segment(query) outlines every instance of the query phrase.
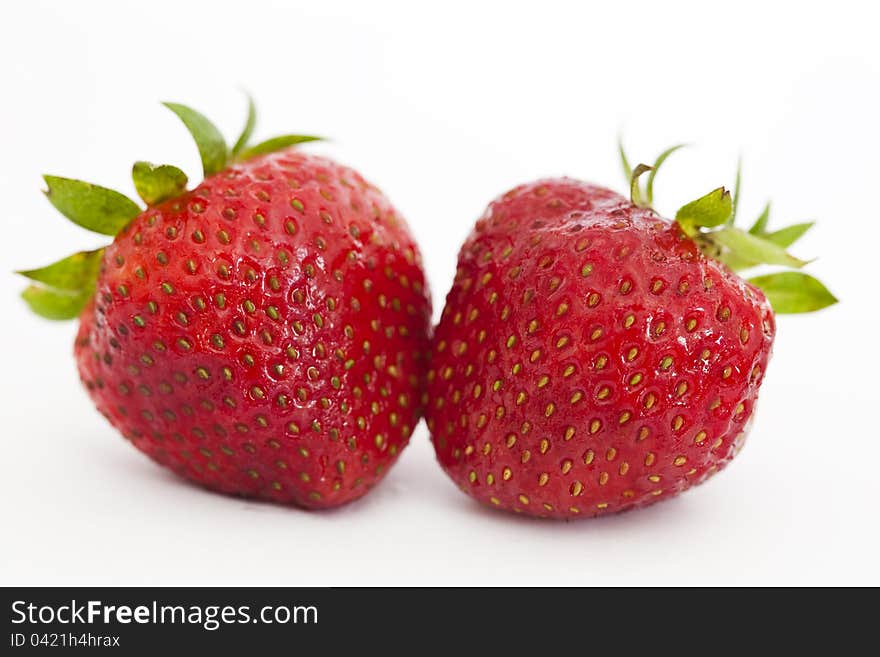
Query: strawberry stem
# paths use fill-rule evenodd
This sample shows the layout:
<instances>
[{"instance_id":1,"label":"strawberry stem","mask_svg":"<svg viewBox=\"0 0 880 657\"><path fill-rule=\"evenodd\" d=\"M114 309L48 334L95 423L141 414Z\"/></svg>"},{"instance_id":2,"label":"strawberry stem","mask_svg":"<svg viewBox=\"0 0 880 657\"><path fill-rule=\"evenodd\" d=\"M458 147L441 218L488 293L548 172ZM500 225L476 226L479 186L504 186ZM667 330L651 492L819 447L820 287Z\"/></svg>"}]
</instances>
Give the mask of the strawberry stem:
<instances>
[{"instance_id":1,"label":"strawberry stem","mask_svg":"<svg viewBox=\"0 0 880 657\"><path fill-rule=\"evenodd\" d=\"M643 199L643 194L639 184L639 180L640 176L647 172L652 171L653 168L649 165L641 163L632 171L630 183L630 197L633 204L639 207L650 208L650 203Z\"/></svg>"}]
</instances>

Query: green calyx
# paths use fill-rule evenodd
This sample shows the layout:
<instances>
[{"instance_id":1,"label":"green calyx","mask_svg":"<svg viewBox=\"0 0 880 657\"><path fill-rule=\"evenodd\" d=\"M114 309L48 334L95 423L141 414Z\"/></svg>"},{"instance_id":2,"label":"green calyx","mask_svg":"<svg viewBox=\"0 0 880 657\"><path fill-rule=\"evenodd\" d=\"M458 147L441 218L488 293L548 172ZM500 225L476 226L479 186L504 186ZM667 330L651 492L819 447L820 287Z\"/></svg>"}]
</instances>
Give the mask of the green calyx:
<instances>
[{"instance_id":1,"label":"green calyx","mask_svg":"<svg viewBox=\"0 0 880 657\"><path fill-rule=\"evenodd\" d=\"M93 295L103 256L103 248L93 251L77 253L44 267L16 272L30 279L31 283L21 295L33 312L47 319L64 320L77 317ZM46 175L46 197L58 211L75 224L102 235L115 236L144 210L140 205L125 195L110 189L75 179ZM219 130L202 114L186 106L175 103L163 103L183 122L199 150L204 176L214 175L233 163L302 143L320 140L320 137L305 135L282 135L251 145L250 141L256 124L256 110L252 99L248 96L248 111L245 125L234 145L230 149ZM188 181L186 174L176 166L137 161L132 168L132 178L136 192L148 208L186 193Z\"/></svg>"},{"instance_id":2,"label":"green calyx","mask_svg":"<svg viewBox=\"0 0 880 657\"><path fill-rule=\"evenodd\" d=\"M73 179L47 175L43 177L47 186L45 194L54 207L72 222L91 231L105 235L115 236L124 226L141 212L141 207L124 195L107 188Z\"/></svg>"},{"instance_id":3,"label":"green calyx","mask_svg":"<svg viewBox=\"0 0 880 657\"><path fill-rule=\"evenodd\" d=\"M76 318L93 293L95 282L99 272L103 255L103 248L93 251L76 253L61 260L41 268L16 272L32 281L31 285L23 292L22 296L33 312L48 319L63 320Z\"/></svg>"},{"instance_id":4,"label":"green calyx","mask_svg":"<svg viewBox=\"0 0 880 657\"><path fill-rule=\"evenodd\" d=\"M172 165L155 165L149 162L139 161L133 165L132 178L137 192L141 199L149 206L156 205L170 198L176 197L186 191L186 187L188 180L186 174L178 168Z\"/></svg>"},{"instance_id":5,"label":"green calyx","mask_svg":"<svg viewBox=\"0 0 880 657\"><path fill-rule=\"evenodd\" d=\"M733 195L722 186L703 196L682 206L675 215L675 222L686 236L692 239L706 256L720 261L737 273L761 265L779 266L790 270L748 278L748 282L762 290L776 313L799 313L816 311L836 303L836 299L819 280L799 270L809 263L790 254L787 250L813 226L813 222L798 223L772 231L768 230L770 207L769 202L748 231L737 227L735 223L741 184L741 167L737 166ZM674 152L683 146L677 145L661 153L652 166L641 164L631 168L622 144L619 142L619 153L624 173L630 185L631 202L640 207L651 208L653 200L653 181L660 166ZM640 179L645 173L649 174L646 185L642 187Z\"/></svg>"},{"instance_id":6,"label":"green calyx","mask_svg":"<svg viewBox=\"0 0 880 657\"><path fill-rule=\"evenodd\" d=\"M181 104L167 102L163 104L179 117L191 135L197 146L201 159L205 177L219 172L231 163L248 159L254 156L273 152L297 144L321 140L321 137L295 134L278 136L249 147L249 142L256 124L256 112L254 103L249 96L248 113L244 128L232 148L228 148L222 135L210 120L198 112Z\"/></svg>"}]
</instances>

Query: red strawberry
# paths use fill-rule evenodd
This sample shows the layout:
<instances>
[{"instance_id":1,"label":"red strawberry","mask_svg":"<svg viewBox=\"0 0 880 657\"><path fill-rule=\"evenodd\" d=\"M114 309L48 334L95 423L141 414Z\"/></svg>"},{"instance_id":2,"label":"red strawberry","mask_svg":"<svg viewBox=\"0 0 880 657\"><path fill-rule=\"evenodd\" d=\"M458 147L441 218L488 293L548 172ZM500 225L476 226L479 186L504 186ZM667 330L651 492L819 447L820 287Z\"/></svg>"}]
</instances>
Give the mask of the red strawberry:
<instances>
[{"instance_id":1,"label":"red strawberry","mask_svg":"<svg viewBox=\"0 0 880 657\"><path fill-rule=\"evenodd\" d=\"M801 224L781 236L766 233L766 215L748 234L730 226L734 202L722 188L684 207L673 223L609 190L570 179L552 179L519 186L491 203L460 251L456 276L435 334L428 383L426 415L438 459L454 483L477 500L507 510L548 517L594 516L650 504L697 485L726 465L742 447L774 339L774 318L767 296L784 312L814 309L835 301L818 281L801 273L786 272L747 283L720 261L742 265L760 262L796 266L804 264L786 254L783 248L806 230ZM639 202L638 176L651 168L641 165L633 175L633 198ZM703 228L724 225L712 233Z\"/></svg>"},{"instance_id":2,"label":"red strawberry","mask_svg":"<svg viewBox=\"0 0 880 657\"><path fill-rule=\"evenodd\" d=\"M335 506L360 497L382 478L404 448L420 416L420 396L430 317L430 302L417 247L405 223L384 196L356 172L327 159L294 151L290 145L315 138L286 136L246 148L254 113L242 138L230 152L208 120L183 106L169 105L195 135L207 176L193 191L185 191L186 177L176 167L135 164L135 184L149 207L146 211L116 192L66 179L47 177L49 199L73 221L116 237L105 250L77 255L43 269L23 273L37 282L24 293L33 309L50 318L69 318L82 312L75 351L81 377L99 410L142 452L181 475L214 490L314 508Z\"/></svg>"}]
</instances>

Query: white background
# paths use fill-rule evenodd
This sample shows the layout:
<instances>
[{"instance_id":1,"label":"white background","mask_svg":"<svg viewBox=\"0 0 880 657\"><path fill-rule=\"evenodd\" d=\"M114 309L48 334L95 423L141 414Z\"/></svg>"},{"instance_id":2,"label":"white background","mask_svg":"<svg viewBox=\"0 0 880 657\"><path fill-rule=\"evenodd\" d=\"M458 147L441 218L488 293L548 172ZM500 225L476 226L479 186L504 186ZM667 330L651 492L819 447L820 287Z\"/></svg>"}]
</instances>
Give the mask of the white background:
<instances>
[{"instance_id":1,"label":"white background","mask_svg":"<svg viewBox=\"0 0 880 657\"><path fill-rule=\"evenodd\" d=\"M0 466L0 584L880 584L880 464L877 253L880 170L880 48L868 3L754 3L606 2L464 3L232 2L38 2L4 3L0 17L0 254ZM42 264L102 241L63 220L39 194L43 171L81 178L134 193L127 174L134 159L176 163L199 179L196 151L176 118L158 104L173 99L201 108L233 138L244 117L243 87L254 94L262 110L258 137L294 130L329 135L334 142L308 147L353 165L383 188L410 222L422 246L438 312L452 276L457 248L488 201L512 186L539 176L567 174L622 188L615 152L616 133L623 129L633 159L647 159L678 140L695 144L672 158L658 179L657 208L666 212L732 178L738 153L744 158L743 214L751 219L772 194L775 223L820 219L799 249L843 303L816 316L782 317L753 432L745 450L729 469L698 490L646 510L598 520L563 523L529 520L484 510L457 491L436 466L423 424L387 480L365 500L334 512L314 513L220 497L185 484L140 456L95 412L79 385L71 353L75 324L52 324L30 316L16 295L24 283L9 271Z\"/></svg>"}]
</instances>

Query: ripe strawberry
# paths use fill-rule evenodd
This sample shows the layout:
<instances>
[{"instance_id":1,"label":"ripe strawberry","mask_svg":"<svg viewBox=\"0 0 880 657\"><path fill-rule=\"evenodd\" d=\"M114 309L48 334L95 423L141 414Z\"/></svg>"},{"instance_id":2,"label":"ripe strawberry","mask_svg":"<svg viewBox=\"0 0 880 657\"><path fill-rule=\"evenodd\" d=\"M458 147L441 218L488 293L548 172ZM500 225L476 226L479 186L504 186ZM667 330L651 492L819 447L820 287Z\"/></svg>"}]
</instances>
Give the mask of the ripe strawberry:
<instances>
[{"instance_id":1,"label":"ripe strawberry","mask_svg":"<svg viewBox=\"0 0 880 657\"><path fill-rule=\"evenodd\" d=\"M813 310L835 301L818 281L802 273L787 272L744 281L723 263L739 266L767 263L798 267L804 264L783 250L810 226L805 224L767 234L765 213L748 234L731 226L735 200L721 188L682 208L671 223L640 202L645 195L649 205L655 167L644 195L637 178L652 168L641 165L631 174L633 202L607 189L570 179L543 180L517 187L491 203L460 251L456 276L434 338L428 381L426 417L440 465L462 490L484 503L516 512L559 518L593 516L643 506L672 496L704 480L725 466L742 447L774 339L774 316L767 298L782 312Z\"/></svg>"},{"instance_id":2,"label":"ripe strawberry","mask_svg":"<svg viewBox=\"0 0 880 657\"><path fill-rule=\"evenodd\" d=\"M246 147L253 124L253 105L245 132L231 152L206 118L183 106L169 105L191 130L199 148L207 178L193 190L185 192L186 176L174 167L136 163L133 174L138 191L149 206L145 211L117 192L67 179L47 177L49 200L75 223L116 237L106 249L76 255L42 269L22 272L36 282L23 295L35 311L56 320L81 316L75 354L82 379L99 410L135 446L157 462L210 489L313 508L332 507L360 497L379 481L398 457L420 417L420 394L428 345L430 301L416 245L404 221L381 193L353 170L325 158L296 152L291 145L316 138L292 135Z\"/></svg>"}]
</instances>

